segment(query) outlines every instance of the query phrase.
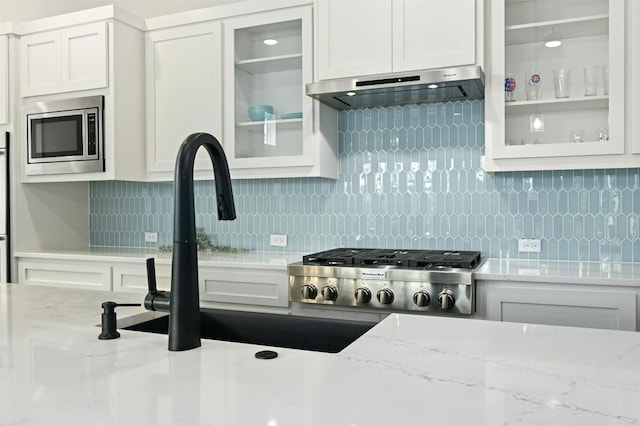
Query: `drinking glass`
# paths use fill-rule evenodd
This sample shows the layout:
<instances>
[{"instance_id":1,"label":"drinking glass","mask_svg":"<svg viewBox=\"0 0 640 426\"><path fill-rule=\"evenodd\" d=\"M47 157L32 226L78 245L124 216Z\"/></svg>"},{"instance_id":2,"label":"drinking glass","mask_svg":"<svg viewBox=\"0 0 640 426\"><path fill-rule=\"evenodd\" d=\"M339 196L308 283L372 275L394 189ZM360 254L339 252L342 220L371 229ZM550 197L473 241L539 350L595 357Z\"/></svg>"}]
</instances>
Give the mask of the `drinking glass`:
<instances>
[{"instance_id":1,"label":"drinking glass","mask_svg":"<svg viewBox=\"0 0 640 426\"><path fill-rule=\"evenodd\" d=\"M556 98L568 98L569 96L570 70L562 68L553 71L554 77L554 85Z\"/></svg>"},{"instance_id":2,"label":"drinking glass","mask_svg":"<svg viewBox=\"0 0 640 426\"><path fill-rule=\"evenodd\" d=\"M518 80L516 75L512 73L507 73L505 77L505 101L510 102L516 101L517 89L517 80Z\"/></svg>"},{"instance_id":3,"label":"drinking glass","mask_svg":"<svg viewBox=\"0 0 640 426\"><path fill-rule=\"evenodd\" d=\"M589 66L584 68L583 72L584 74L585 96L593 96L597 95L596 84L596 78L597 68L594 66Z\"/></svg>"},{"instance_id":4,"label":"drinking glass","mask_svg":"<svg viewBox=\"0 0 640 426\"><path fill-rule=\"evenodd\" d=\"M539 98L542 81L540 73L536 70L528 70L526 73L527 82L526 83L527 100L538 100Z\"/></svg>"}]
</instances>

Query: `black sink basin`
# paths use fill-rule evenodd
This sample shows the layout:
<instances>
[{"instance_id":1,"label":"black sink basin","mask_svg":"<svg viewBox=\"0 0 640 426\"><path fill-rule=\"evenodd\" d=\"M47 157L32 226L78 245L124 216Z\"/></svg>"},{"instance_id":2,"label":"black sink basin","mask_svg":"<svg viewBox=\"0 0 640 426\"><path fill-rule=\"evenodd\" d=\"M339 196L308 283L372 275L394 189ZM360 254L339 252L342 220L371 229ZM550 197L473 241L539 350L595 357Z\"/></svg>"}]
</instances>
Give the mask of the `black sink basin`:
<instances>
[{"instance_id":1,"label":"black sink basin","mask_svg":"<svg viewBox=\"0 0 640 426\"><path fill-rule=\"evenodd\" d=\"M302 317L296 316L208 309L201 309L201 338L228 341L332 353L337 353L368 331L376 323ZM168 334L168 315L123 328L138 331L164 334Z\"/></svg>"}]
</instances>

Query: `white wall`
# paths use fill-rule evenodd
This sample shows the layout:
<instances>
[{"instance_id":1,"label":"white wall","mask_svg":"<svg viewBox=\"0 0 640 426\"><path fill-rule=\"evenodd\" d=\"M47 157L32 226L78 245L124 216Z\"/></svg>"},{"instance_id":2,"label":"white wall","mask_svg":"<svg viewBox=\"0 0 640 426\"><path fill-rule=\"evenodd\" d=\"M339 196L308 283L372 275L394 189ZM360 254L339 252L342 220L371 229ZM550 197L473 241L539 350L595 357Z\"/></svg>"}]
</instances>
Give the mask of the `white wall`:
<instances>
[{"instance_id":1,"label":"white wall","mask_svg":"<svg viewBox=\"0 0 640 426\"><path fill-rule=\"evenodd\" d=\"M164 15L183 11L237 2L243 0L0 0L0 22L12 21L17 22L25 21L107 5L114 4L140 17L145 18Z\"/></svg>"}]
</instances>

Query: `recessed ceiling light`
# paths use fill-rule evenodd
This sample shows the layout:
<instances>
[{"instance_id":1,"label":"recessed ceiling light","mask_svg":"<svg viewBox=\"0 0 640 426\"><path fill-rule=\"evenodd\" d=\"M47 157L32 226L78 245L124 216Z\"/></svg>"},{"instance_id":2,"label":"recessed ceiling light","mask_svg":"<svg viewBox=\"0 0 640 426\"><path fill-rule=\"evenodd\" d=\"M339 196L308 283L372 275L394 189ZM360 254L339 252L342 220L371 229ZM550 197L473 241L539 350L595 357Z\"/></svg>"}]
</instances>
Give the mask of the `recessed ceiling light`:
<instances>
[{"instance_id":1,"label":"recessed ceiling light","mask_svg":"<svg viewBox=\"0 0 640 426\"><path fill-rule=\"evenodd\" d=\"M436 84L429 84L427 87L431 89L434 89L440 87Z\"/></svg>"},{"instance_id":2,"label":"recessed ceiling light","mask_svg":"<svg viewBox=\"0 0 640 426\"><path fill-rule=\"evenodd\" d=\"M263 41L265 45L272 46L277 44L278 42L277 40L273 39L266 39Z\"/></svg>"},{"instance_id":3,"label":"recessed ceiling light","mask_svg":"<svg viewBox=\"0 0 640 426\"><path fill-rule=\"evenodd\" d=\"M563 43L559 40L552 40L545 43L545 46L549 48L554 48L558 47Z\"/></svg>"},{"instance_id":4,"label":"recessed ceiling light","mask_svg":"<svg viewBox=\"0 0 640 426\"><path fill-rule=\"evenodd\" d=\"M347 92L346 95L349 96L355 96L356 94L356 92Z\"/></svg>"}]
</instances>

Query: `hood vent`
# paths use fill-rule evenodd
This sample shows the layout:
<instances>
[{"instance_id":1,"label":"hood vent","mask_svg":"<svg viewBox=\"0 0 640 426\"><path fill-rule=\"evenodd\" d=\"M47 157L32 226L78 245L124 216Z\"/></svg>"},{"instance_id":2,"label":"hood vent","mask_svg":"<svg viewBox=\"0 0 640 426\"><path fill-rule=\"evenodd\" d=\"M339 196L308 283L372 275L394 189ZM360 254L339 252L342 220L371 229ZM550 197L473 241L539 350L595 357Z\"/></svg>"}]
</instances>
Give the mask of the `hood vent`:
<instances>
[{"instance_id":1,"label":"hood vent","mask_svg":"<svg viewBox=\"0 0 640 426\"><path fill-rule=\"evenodd\" d=\"M421 71L412 73L398 73L363 77L359 78L349 78L323 81L306 85L306 94L330 106L340 110L378 106L383 106L413 103L428 103L480 99L484 99L484 74L479 65L453 68Z\"/></svg>"}]
</instances>

